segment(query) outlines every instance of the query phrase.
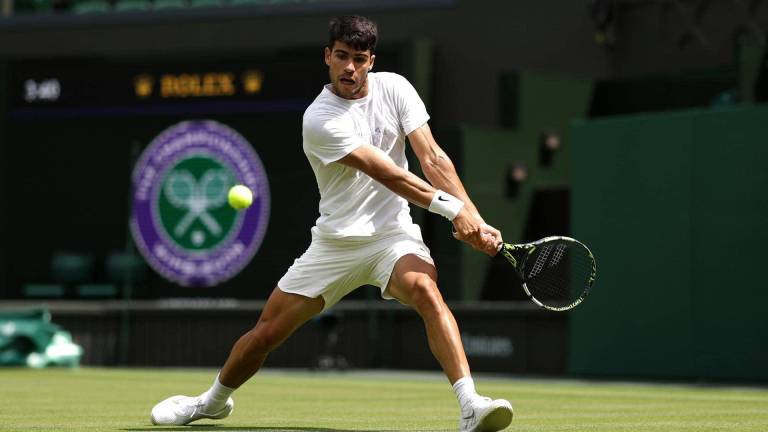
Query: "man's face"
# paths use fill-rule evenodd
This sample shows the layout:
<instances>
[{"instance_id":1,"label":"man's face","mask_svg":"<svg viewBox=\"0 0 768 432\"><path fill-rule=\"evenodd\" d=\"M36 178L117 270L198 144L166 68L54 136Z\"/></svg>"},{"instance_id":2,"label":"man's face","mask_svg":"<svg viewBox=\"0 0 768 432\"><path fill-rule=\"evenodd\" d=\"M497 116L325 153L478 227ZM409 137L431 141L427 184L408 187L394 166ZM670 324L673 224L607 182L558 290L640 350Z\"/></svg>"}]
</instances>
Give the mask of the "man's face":
<instances>
[{"instance_id":1,"label":"man's face","mask_svg":"<svg viewBox=\"0 0 768 432\"><path fill-rule=\"evenodd\" d=\"M342 42L336 41L331 48L325 47L325 61L329 68L329 73L332 86L334 93L339 96L346 99L357 99L366 96L368 92L367 79L367 74L374 64L375 56L371 54L370 50L360 51Z\"/></svg>"}]
</instances>

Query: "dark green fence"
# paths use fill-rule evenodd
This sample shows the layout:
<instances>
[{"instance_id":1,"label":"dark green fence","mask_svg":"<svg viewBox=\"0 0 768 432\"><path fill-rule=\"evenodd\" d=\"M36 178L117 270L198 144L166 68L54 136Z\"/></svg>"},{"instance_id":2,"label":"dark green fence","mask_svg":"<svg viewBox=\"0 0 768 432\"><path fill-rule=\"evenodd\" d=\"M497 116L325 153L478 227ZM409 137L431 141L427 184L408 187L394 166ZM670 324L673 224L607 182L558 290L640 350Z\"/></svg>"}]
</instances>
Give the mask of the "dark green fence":
<instances>
[{"instance_id":1,"label":"dark green fence","mask_svg":"<svg viewBox=\"0 0 768 432\"><path fill-rule=\"evenodd\" d=\"M715 379L768 379L768 315L763 308L768 302L768 286L764 271L768 238L768 166L768 107L702 111L690 111L578 123L572 128L574 166L573 185L573 232L592 247L598 259L598 278L592 297L572 314L569 371L579 374L624 376L695 377Z\"/></svg>"}]
</instances>

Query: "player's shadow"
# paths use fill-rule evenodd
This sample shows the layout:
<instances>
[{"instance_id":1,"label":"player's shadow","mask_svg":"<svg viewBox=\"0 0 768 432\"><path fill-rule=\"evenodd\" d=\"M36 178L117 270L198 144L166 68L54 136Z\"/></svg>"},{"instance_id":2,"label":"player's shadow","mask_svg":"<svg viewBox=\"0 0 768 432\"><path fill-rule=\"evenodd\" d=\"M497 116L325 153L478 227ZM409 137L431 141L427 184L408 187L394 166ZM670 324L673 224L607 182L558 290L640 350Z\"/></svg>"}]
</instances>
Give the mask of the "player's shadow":
<instances>
[{"instance_id":1,"label":"player's shadow","mask_svg":"<svg viewBox=\"0 0 768 432\"><path fill-rule=\"evenodd\" d=\"M121 430L128 432L151 432L174 431L207 431L214 432L234 431L273 432L408 432L408 430L390 429L349 429L293 427L259 427L231 426L207 425L201 424L201 425L170 427L162 427L126 428ZM423 432L447 432L443 429L433 429L427 430L419 429Z\"/></svg>"}]
</instances>

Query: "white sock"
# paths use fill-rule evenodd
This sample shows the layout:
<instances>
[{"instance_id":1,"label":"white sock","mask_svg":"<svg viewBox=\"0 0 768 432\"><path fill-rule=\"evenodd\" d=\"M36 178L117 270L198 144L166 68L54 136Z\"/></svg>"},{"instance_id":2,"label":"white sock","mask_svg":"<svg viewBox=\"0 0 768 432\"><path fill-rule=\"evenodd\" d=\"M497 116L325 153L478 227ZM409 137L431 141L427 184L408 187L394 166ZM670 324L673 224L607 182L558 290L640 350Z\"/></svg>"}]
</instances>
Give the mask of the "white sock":
<instances>
[{"instance_id":1,"label":"white sock","mask_svg":"<svg viewBox=\"0 0 768 432\"><path fill-rule=\"evenodd\" d=\"M458 380L453 384L453 388L457 396L462 412L474 398L478 396L476 392L474 383L473 379L469 376L465 376Z\"/></svg>"},{"instance_id":2,"label":"white sock","mask_svg":"<svg viewBox=\"0 0 768 432\"><path fill-rule=\"evenodd\" d=\"M235 389L227 387L221 384L219 380L218 374L210 389L202 395L207 412L216 412L222 409L225 405L228 399Z\"/></svg>"}]
</instances>

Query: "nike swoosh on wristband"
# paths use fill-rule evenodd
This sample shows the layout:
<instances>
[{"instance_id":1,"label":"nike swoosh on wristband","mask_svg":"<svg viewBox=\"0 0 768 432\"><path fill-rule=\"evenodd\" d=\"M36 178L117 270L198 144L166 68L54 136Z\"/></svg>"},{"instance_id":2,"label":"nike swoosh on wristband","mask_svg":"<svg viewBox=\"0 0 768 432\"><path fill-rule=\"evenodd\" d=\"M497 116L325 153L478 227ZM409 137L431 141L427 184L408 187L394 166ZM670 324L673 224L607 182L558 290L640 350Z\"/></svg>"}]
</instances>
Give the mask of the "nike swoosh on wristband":
<instances>
[{"instance_id":1,"label":"nike swoosh on wristband","mask_svg":"<svg viewBox=\"0 0 768 432\"><path fill-rule=\"evenodd\" d=\"M441 201L450 201L447 199L442 196L438 196L438 200Z\"/></svg>"}]
</instances>

